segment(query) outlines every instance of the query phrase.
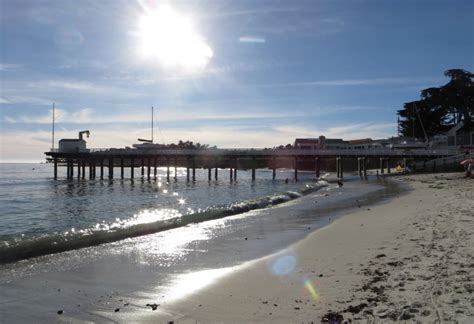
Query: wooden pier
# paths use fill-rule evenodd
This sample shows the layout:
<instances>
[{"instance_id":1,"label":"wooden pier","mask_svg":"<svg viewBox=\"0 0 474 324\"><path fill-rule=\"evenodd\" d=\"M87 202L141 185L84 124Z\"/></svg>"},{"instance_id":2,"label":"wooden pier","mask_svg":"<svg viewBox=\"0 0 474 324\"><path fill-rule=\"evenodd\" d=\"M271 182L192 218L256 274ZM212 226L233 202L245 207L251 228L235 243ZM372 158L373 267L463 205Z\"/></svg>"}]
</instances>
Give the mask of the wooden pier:
<instances>
[{"instance_id":1,"label":"wooden pier","mask_svg":"<svg viewBox=\"0 0 474 324\"><path fill-rule=\"evenodd\" d=\"M312 164L316 179L320 177L322 161L326 164L334 163L336 172L338 178L343 178L345 165L357 163L357 171L360 176L366 176L369 160L373 167L374 161L378 161L380 173L390 173L392 168L397 161L403 160L405 166L408 161L415 161L430 160L436 158L452 156L454 152L443 150L417 150L407 151L386 149L354 150L312 150L290 149L131 149L88 149L76 152L62 152L55 149L45 153L49 160L54 163L54 179L58 179L58 166L67 166L67 179L74 179L74 169L78 170L76 178L85 179L87 168L89 179L104 178L104 167L107 167L107 179L113 179L115 175L114 169L119 167L121 180L125 175L124 169L130 168L129 177L134 180L136 167L141 169L141 178L148 179L157 178L157 167L166 167L166 180L170 181L171 172L169 168L174 167L174 179L177 180L177 167L186 167L186 181L196 181L196 168L208 169L208 181L212 180L212 169L214 169L214 179L218 181L219 169L229 169L229 177L231 181L237 180L237 169L251 170L252 181L256 179L256 168L267 168L272 170L272 177L276 180L276 169L292 167L294 171L294 179L298 181L298 172L302 166Z\"/></svg>"}]
</instances>

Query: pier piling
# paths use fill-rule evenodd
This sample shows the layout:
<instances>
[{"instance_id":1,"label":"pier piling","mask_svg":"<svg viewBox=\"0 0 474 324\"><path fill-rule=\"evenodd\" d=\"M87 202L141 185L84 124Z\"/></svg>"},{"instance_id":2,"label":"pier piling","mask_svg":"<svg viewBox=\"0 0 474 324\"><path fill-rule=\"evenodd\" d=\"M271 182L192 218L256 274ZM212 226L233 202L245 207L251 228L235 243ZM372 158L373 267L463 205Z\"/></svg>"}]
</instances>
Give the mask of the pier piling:
<instances>
[{"instance_id":1,"label":"pier piling","mask_svg":"<svg viewBox=\"0 0 474 324\"><path fill-rule=\"evenodd\" d=\"M150 180L151 176L151 159L149 158L147 158L147 180Z\"/></svg>"},{"instance_id":2,"label":"pier piling","mask_svg":"<svg viewBox=\"0 0 474 324\"><path fill-rule=\"evenodd\" d=\"M70 161L70 179L72 180L74 176L74 163L71 159Z\"/></svg>"},{"instance_id":3,"label":"pier piling","mask_svg":"<svg viewBox=\"0 0 474 324\"><path fill-rule=\"evenodd\" d=\"M109 174L108 178L111 179L113 179L114 173L113 169L114 167L113 162L114 164L114 162L112 158L111 159L110 157L109 162L108 168Z\"/></svg>"},{"instance_id":4,"label":"pier piling","mask_svg":"<svg viewBox=\"0 0 474 324\"><path fill-rule=\"evenodd\" d=\"M178 167L177 164L178 166L177 158L174 158L174 179L176 183L178 175L177 169Z\"/></svg>"},{"instance_id":5,"label":"pier piling","mask_svg":"<svg viewBox=\"0 0 474 324\"><path fill-rule=\"evenodd\" d=\"M362 162L363 164L363 171L364 179L367 179L367 161L365 157L364 157L362 161L364 162Z\"/></svg>"},{"instance_id":6,"label":"pier piling","mask_svg":"<svg viewBox=\"0 0 474 324\"><path fill-rule=\"evenodd\" d=\"M294 180L297 181L298 181L298 160L296 156L294 159Z\"/></svg>"},{"instance_id":7,"label":"pier piling","mask_svg":"<svg viewBox=\"0 0 474 324\"><path fill-rule=\"evenodd\" d=\"M57 180L58 176L57 178L57 174L58 160L55 156L53 160L54 162L54 171L53 171L54 173L53 174L54 180Z\"/></svg>"},{"instance_id":8,"label":"pier piling","mask_svg":"<svg viewBox=\"0 0 474 324\"><path fill-rule=\"evenodd\" d=\"M255 166L256 163L254 155L252 158L252 181L255 181L256 177L256 173Z\"/></svg>"},{"instance_id":9,"label":"pier piling","mask_svg":"<svg viewBox=\"0 0 474 324\"><path fill-rule=\"evenodd\" d=\"M315 157L315 175L318 180L320 177L320 161L319 157Z\"/></svg>"},{"instance_id":10,"label":"pier piling","mask_svg":"<svg viewBox=\"0 0 474 324\"><path fill-rule=\"evenodd\" d=\"M100 165L100 179L104 179L104 165L103 158L101 158Z\"/></svg>"},{"instance_id":11,"label":"pier piling","mask_svg":"<svg viewBox=\"0 0 474 324\"><path fill-rule=\"evenodd\" d=\"M124 159L122 158L120 158L120 163L121 175L121 179L124 179Z\"/></svg>"},{"instance_id":12,"label":"pier piling","mask_svg":"<svg viewBox=\"0 0 474 324\"><path fill-rule=\"evenodd\" d=\"M276 159L274 156L272 159L272 180L275 180L276 178Z\"/></svg>"}]
</instances>

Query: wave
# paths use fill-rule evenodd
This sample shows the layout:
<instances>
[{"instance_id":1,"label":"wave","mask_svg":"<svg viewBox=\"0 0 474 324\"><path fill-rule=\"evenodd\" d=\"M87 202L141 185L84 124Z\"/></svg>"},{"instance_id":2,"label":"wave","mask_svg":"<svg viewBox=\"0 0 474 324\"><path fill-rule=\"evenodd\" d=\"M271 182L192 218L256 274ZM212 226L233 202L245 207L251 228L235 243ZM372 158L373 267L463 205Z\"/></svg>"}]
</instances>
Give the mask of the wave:
<instances>
[{"instance_id":1,"label":"wave","mask_svg":"<svg viewBox=\"0 0 474 324\"><path fill-rule=\"evenodd\" d=\"M30 258L73 250L117 241L130 238L151 234L184 226L193 223L197 223L239 214L258 209L266 208L292 200L316 191L329 184L323 180L307 186L300 191L289 191L259 198L235 203L225 206L211 207L205 210L178 216L173 218L151 222L134 224L124 227L117 227L107 230L70 232L66 234L58 234L48 235L37 238L22 239L12 242L7 242L2 246L0 246L0 264L10 263Z\"/></svg>"}]
</instances>

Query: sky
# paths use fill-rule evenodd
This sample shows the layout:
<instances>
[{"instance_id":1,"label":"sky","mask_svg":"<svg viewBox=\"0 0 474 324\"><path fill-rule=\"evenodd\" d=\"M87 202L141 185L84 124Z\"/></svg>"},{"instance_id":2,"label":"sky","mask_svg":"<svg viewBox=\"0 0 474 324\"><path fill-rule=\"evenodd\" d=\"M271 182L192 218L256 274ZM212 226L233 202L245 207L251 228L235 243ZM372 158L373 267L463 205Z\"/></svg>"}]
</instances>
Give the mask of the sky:
<instances>
[{"instance_id":1,"label":"sky","mask_svg":"<svg viewBox=\"0 0 474 324\"><path fill-rule=\"evenodd\" d=\"M173 143L180 140L204 143L224 148L272 147L293 142L296 137L363 138L385 138L397 135L397 111L407 102L418 99L421 89L445 84L444 70L458 68L474 71L474 1L440 0L264 1L201 0L197 1L111 0L50 1L46 0L0 0L0 162L41 161L52 146L51 124L53 102L55 106L56 145L60 138L76 138L79 131L90 130L87 147L98 148L131 146L140 138L151 138L151 106L155 113L155 142Z\"/></svg>"}]
</instances>

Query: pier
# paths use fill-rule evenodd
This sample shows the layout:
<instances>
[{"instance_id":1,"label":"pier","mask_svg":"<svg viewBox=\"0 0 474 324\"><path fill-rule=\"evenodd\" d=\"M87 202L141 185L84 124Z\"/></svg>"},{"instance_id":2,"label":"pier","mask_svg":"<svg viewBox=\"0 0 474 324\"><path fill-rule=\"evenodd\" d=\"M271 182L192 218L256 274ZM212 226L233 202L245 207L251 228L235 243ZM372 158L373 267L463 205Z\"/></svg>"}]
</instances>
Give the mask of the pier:
<instances>
[{"instance_id":1,"label":"pier","mask_svg":"<svg viewBox=\"0 0 474 324\"><path fill-rule=\"evenodd\" d=\"M63 152L56 149L46 152L47 159L54 164L53 178L58 180L58 166L65 166L67 170L67 179L74 179L74 170L77 170L76 178L85 179L87 172L89 179L105 178L104 168L107 168L107 178L112 179L117 176L124 179L126 167L130 169L129 177L134 180L136 168L140 168L142 179L148 179L157 178L157 167L166 167L166 180L170 181L170 167L174 168L174 179L177 180L177 167L186 167L186 181L196 181L196 168L208 169L207 179L211 181L214 168L214 181L219 179L219 169L229 169L229 177L231 181L237 180L239 170L251 170L252 181L256 179L256 168L266 168L272 170L272 178L276 180L276 172L278 168L294 168L294 180L298 180L298 172L304 165L304 170L314 170L315 178L319 178L323 163L329 169L335 169L338 178L343 178L344 170L348 170L347 165L357 165L357 171L360 176L367 176L367 170L370 164L373 169L375 164L381 174L390 173L392 168L397 161L403 160L404 165L410 161L423 161L452 156L455 152L444 150L428 150L422 149L406 151L402 150L386 149L350 150L313 150L291 149L144 149L126 148L122 149L81 149L74 152L69 151ZM120 170L117 174L115 168Z\"/></svg>"}]
</instances>

